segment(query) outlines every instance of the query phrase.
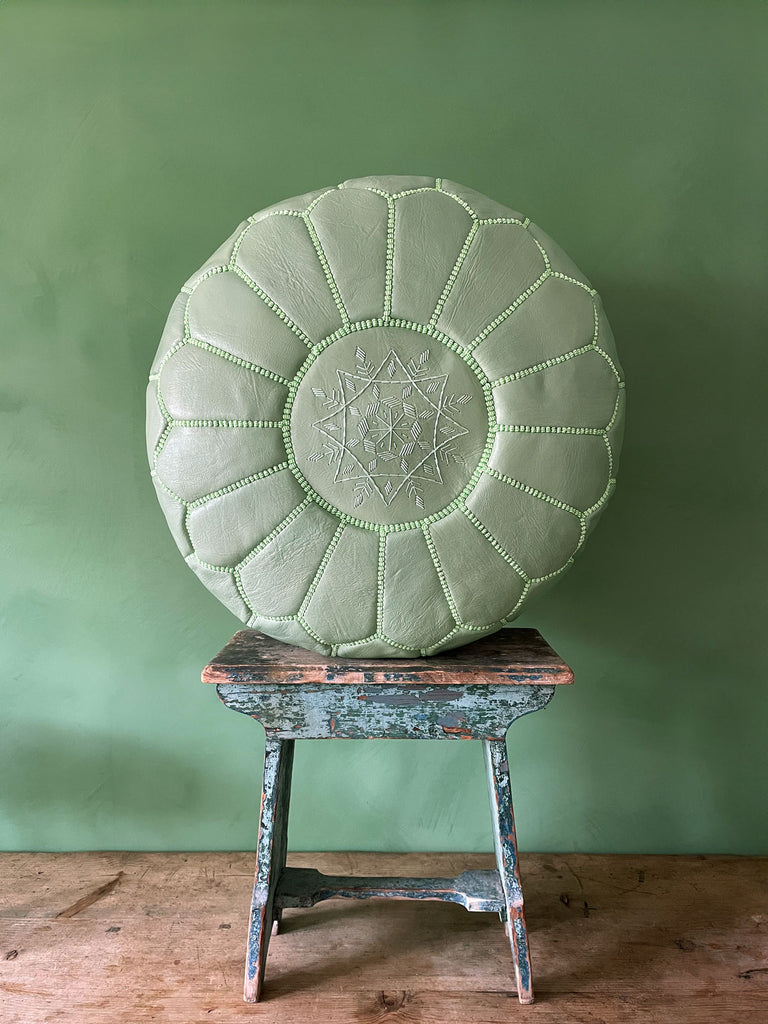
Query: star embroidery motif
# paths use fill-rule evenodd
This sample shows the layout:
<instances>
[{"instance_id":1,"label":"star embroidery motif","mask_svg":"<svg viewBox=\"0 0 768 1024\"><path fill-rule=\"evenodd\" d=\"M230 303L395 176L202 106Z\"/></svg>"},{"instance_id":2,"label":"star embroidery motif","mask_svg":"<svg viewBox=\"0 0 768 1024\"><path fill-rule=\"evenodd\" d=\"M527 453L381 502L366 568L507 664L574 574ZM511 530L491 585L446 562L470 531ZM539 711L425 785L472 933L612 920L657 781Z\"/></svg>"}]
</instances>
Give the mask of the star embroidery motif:
<instances>
[{"instance_id":1,"label":"star embroidery motif","mask_svg":"<svg viewBox=\"0 0 768 1024\"><path fill-rule=\"evenodd\" d=\"M463 461L454 442L469 431L456 420L456 413L471 399L470 395L446 395L448 374L431 374L428 369L429 349L405 364L392 349L376 369L362 349L358 347L356 371L337 370L338 387L329 394L319 388L313 388L313 393L330 412L312 424L324 437L323 448L309 455L311 462L326 459L335 469L334 482L349 483L354 488L356 508L375 493L388 507L403 489L418 508L424 509L423 488L424 483L443 484L441 465Z\"/></svg>"}]
</instances>

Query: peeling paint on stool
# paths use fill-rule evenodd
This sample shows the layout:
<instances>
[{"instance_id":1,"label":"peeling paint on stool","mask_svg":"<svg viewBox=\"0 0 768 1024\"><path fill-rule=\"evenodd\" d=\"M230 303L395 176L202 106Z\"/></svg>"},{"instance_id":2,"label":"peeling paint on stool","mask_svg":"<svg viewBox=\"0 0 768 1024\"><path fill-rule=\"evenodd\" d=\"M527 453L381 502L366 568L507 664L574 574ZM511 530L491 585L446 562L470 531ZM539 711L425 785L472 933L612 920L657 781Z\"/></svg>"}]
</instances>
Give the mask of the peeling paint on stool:
<instances>
[{"instance_id":1,"label":"peeling paint on stool","mask_svg":"<svg viewBox=\"0 0 768 1024\"><path fill-rule=\"evenodd\" d=\"M261 998L270 935L277 932L284 907L309 907L328 898L385 898L453 901L472 911L498 911L510 939L518 996L523 1004L534 1000L518 858L505 734L510 725L520 717L547 706L557 685L573 682L572 672L534 629L508 629L463 648L436 657L397 661L330 658L280 643L253 630L240 630L203 672L203 681L214 683L225 706L258 720L267 731L256 866L247 946L244 999L253 1003ZM326 876L313 869L286 868L288 814L295 739L479 739L484 747L497 865L496 871L464 872L454 878L421 878Z\"/></svg>"}]
</instances>

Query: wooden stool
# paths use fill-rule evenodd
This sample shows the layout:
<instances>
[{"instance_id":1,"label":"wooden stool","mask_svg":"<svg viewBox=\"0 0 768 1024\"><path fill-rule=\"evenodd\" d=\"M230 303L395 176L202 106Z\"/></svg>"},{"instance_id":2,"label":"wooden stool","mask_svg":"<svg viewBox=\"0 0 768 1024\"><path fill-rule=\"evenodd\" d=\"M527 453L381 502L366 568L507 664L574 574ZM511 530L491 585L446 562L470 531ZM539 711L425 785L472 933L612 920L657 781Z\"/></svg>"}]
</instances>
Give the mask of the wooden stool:
<instances>
[{"instance_id":1,"label":"wooden stool","mask_svg":"<svg viewBox=\"0 0 768 1024\"><path fill-rule=\"evenodd\" d=\"M505 629L470 645L429 658L364 660L332 658L283 644L252 630L239 631L202 673L203 681L214 683L225 706L257 719L267 730L256 869L248 936L244 999L255 1003L261 996L270 934L277 931L284 908L308 907L331 897L362 899L374 897L453 901L472 911L497 911L511 942L518 996L522 1004L534 1001L517 850L505 736L513 720L544 707L552 698L555 684L572 683L572 672L534 629ZM483 741L491 805L497 870L465 872L454 878L417 878L326 876L315 870L286 867L288 813L295 739L350 738L474 739Z\"/></svg>"}]
</instances>

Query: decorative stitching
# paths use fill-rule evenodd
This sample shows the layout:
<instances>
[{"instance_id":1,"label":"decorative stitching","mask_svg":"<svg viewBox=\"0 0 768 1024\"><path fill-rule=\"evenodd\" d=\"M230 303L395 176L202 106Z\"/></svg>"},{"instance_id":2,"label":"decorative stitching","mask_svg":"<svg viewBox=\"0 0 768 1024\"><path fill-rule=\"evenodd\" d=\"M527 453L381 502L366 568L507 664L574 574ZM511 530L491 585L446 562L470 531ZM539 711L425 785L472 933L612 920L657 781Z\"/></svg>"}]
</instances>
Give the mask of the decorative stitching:
<instances>
[{"instance_id":1,"label":"decorative stitching","mask_svg":"<svg viewBox=\"0 0 768 1024\"><path fill-rule=\"evenodd\" d=\"M278 209L262 215L254 215L250 219L252 224L260 223L268 219L275 217L297 218L302 219L306 211L282 209Z\"/></svg>"},{"instance_id":2,"label":"decorative stitching","mask_svg":"<svg viewBox=\"0 0 768 1024\"><path fill-rule=\"evenodd\" d=\"M166 443L171 431L172 425L172 418L168 410L161 392L160 386L158 381L155 391L156 400L164 420L165 426L153 449L153 465L156 469L158 459Z\"/></svg>"},{"instance_id":3,"label":"decorative stitching","mask_svg":"<svg viewBox=\"0 0 768 1024\"><path fill-rule=\"evenodd\" d=\"M186 284L179 290L190 297L194 292L203 282L211 277L219 274L228 272L229 268L227 264L222 264L211 267L197 279L191 288Z\"/></svg>"},{"instance_id":4,"label":"decorative stitching","mask_svg":"<svg viewBox=\"0 0 768 1024\"><path fill-rule=\"evenodd\" d=\"M569 275L567 275L561 272L552 271L552 276L569 282L581 288L593 297L597 294L596 290L592 288L587 284Z\"/></svg>"},{"instance_id":5,"label":"decorative stitching","mask_svg":"<svg viewBox=\"0 0 768 1024\"><path fill-rule=\"evenodd\" d=\"M614 457L612 448L606 432L603 435L603 440L606 448L608 460L608 468L609 478L614 477Z\"/></svg>"},{"instance_id":6,"label":"decorative stitching","mask_svg":"<svg viewBox=\"0 0 768 1024\"><path fill-rule=\"evenodd\" d=\"M545 269L551 272L555 276L553 270L552 272L551 262L548 254L542 245L535 237L529 229L531 223L529 218L526 218L525 227L527 233L538 249L543 259L545 265Z\"/></svg>"},{"instance_id":7,"label":"decorative stitching","mask_svg":"<svg viewBox=\"0 0 768 1024\"><path fill-rule=\"evenodd\" d=\"M465 504L461 508L462 512L473 526L480 532L485 539L496 551L514 570L523 580L526 584L530 581L528 576L520 565L471 511Z\"/></svg>"},{"instance_id":8,"label":"decorative stitching","mask_svg":"<svg viewBox=\"0 0 768 1024\"><path fill-rule=\"evenodd\" d=\"M160 486L170 497L183 507L186 507L187 503L164 484L154 469L150 470L150 476L155 484ZM194 551L194 546L189 535L186 524L186 516L182 516L181 527L182 534L188 546Z\"/></svg>"},{"instance_id":9,"label":"decorative stitching","mask_svg":"<svg viewBox=\"0 0 768 1024\"><path fill-rule=\"evenodd\" d=\"M463 621L458 624L458 631L472 632L478 634L478 638L483 635L493 632L501 628L508 616L503 617L505 618L496 619L489 623L477 625L470 624Z\"/></svg>"},{"instance_id":10,"label":"decorative stitching","mask_svg":"<svg viewBox=\"0 0 768 1024\"><path fill-rule=\"evenodd\" d=\"M527 597L531 587L531 582L527 579L524 584L523 590L516 604L510 613L508 613L502 620L502 626L514 620Z\"/></svg>"},{"instance_id":11,"label":"decorative stitching","mask_svg":"<svg viewBox=\"0 0 768 1024\"><path fill-rule=\"evenodd\" d=\"M403 489L418 508L424 510L423 483L443 484L440 462L462 461L453 443L469 431L457 421L457 416L473 396L469 394L445 394L450 374L433 372L428 368L430 349L409 360L407 367L392 348L377 369L361 347L356 349L357 365L352 371L336 370L339 386L329 394L322 389L312 388L315 398L329 412L311 425L323 436L322 447L309 454L309 461L335 466L334 484L353 484L355 496L353 504L356 508L377 493L387 507Z\"/></svg>"},{"instance_id":12,"label":"decorative stitching","mask_svg":"<svg viewBox=\"0 0 768 1024\"><path fill-rule=\"evenodd\" d=\"M200 566L210 571L216 572L223 575L226 574L233 575L234 571L234 567L230 566L219 566L202 561L194 550L190 554L185 557L185 560L194 571L194 567L191 563L192 559Z\"/></svg>"},{"instance_id":13,"label":"decorative stitching","mask_svg":"<svg viewBox=\"0 0 768 1024\"><path fill-rule=\"evenodd\" d=\"M441 331L427 324L400 318L390 318L378 317L352 322L346 326L339 328L311 347L313 357L332 344L351 333L379 327L395 327L410 330L416 333L427 335L439 341L452 351L459 355L471 366L482 381L488 379L484 372L472 355L466 351L466 346L458 343ZM299 374L303 373L300 368Z\"/></svg>"},{"instance_id":14,"label":"decorative stitching","mask_svg":"<svg viewBox=\"0 0 768 1024\"><path fill-rule=\"evenodd\" d=\"M466 201L456 194L443 188L441 181L441 186L439 190L441 193L449 196L461 206L469 213L473 220L477 221L479 219L477 214L475 211Z\"/></svg>"},{"instance_id":15,"label":"decorative stitching","mask_svg":"<svg viewBox=\"0 0 768 1024\"><path fill-rule=\"evenodd\" d=\"M593 295L592 297L593 321L594 327L593 331L592 346L597 349L598 348L599 328L599 311Z\"/></svg>"},{"instance_id":16,"label":"decorative stitching","mask_svg":"<svg viewBox=\"0 0 768 1024\"><path fill-rule=\"evenodd\" d=\"M406 189L395 193L391 193L385 190L375 186L359 186L358 190L363 191L367 191L380 196L388 200L395 200L412 195L435 191L434 187L430 186L424 186L416 188Z\"/></svg>"},{"instance_id":17,"label":"decorative stitching","mask_svg":"<svg viewBox=\"0 0 768 1024\"><path fill-rule=\"evenodd\" d=\"M569 426L546 426L524 425L504 424L498 423L495 428L499 432L548 433L558 433L580 435L603 435L606 428L592 428Z\"/></svg>"},{"instance_id":18,"label":"decorative stitching","mask_svg":"<svg viewBox=\"0 0 768 1024\"><path fill-rule=\"evenodd\" d=\"M386 322L381 317L373 320L358 321L336 331L315 346L289 385L289 393L283 416L283 437L290 468L300 485L318 505L338 517L343 517L345 513L321 497L304 476L296 462L290 435L290 423L292 406L300 384L314 360L323 350L336 341L354 332L373 327L392 326L412 330L440 341L457 354L472 368L479 381L485 398L488 421L488 433L484 450L478 465L464 488L456 498L439 511L421 519L402 523L380 524L350 516L347 521L353 525L377 531L392 532L417 527L423 523L436 521L449 514L473 489L489 459L494 440L496 427L495 411L491 386L485 373L471 354L443 333L427 326L408 321L397 319Z\"/></svg>"},{"instance_id":19,"label":"decorative stitching","mask_svg":"<svg viewBox=\"0 0 768 1024\"><path fill-rule=\"evenodd\" d=\"M395 218L394 201L392 197L387 195L387 230L386 243L384 308L383 312L384 320L388 321L391 316L394 266L394 232Z\"/></svg>"},{"instance_id":20,"label":"decorative stitching","mask_svg":"<svg viewBox=\"0 0 768 1024\"><path fill-rule=\"evenodd\" d=\"M574 560L574 556L578 551L582 543L581 540L574 552L561 567L549 573L542 576L531 578L531 584L533 584L545 582L559 575L572 565Z\"/></svg>"},{"instance_id":21,"label":"decorative stitching","mask_svg":"<svg viewBox=\"0 0 768 1024\"><path fill-rule=\"evenodd\" d=\"M228 266L231 271L236 271L237 260L240 248L245 237L252 225L252 222L248 221L235 242Z\"/></svg>"},{"instance_id":22,"label":"decorative stitching","mask_svg":"<svg viewBox=\"0 0 768 1024\"><path fill-rule=\"evenodd\" d=\"M238 592L245 604L248 611L250 611L252 616L256 618L257 614L243 586L239 570L237 567L233 571L233 578Z\"/></svg>"},{"instance_id":23,"label":"decorative stitching","mask_svg":"<svg viewBox=\"0 0 768 1024\"><path fill-rule=\"evenodd\" d=\"M302 218L306 226L322 269L341 319L344 325L349 324L349 316L341 296L330 265L314 226L308 214L304 214Z\"/></svg>"},{"instance_id":24,"label":"decorative stitching","mask_svg":"<svg viewBox=\"0 0 768 1024\"><path fill-rule=\"evenodd\" d=\"M197 499L186 503L190 512L196 510L214 499L236 491L252 483L270 476L287 469L288 465L286 461L264 470L248 476L216 490L206 494Z\"/></svg>"},{"instance_id":25,"label":"decorative stitching","mask_svg":"<svg viewBox=\"0 0 768 1024\"><path fill-rule=\"evenodd\" d=\"M433 186L424 186L422 187L407 189L391 194L392 199L395 200L412 195L436 191Z\"/></svg>"},{"instance_id":26,"label":"decorative stitching","mask_svg":"<svg viewBox=\"0 0 768 1024\"><path fill-rule=\"evenodd\" d=\"M288 387L290 383L288 379L263 367L248 361L210 343L199 339L190 337L184 344L193 345L227 360L237 365L285 386Z\"/></svg>"},{"instance_id":27,"label":"decorative stitching","mask_svg":"<svg viewBox=\"0 0 768 1024\"><path fill-rule=\"evenodd\" d=\"M151 478L172 498L179 504L186 508L190 503L184 499L170 488L160 477L158 473L154 468L150 472Z\"/></svg>"},{"instance_id":28,"label":"decorative stitching","mask_svg":"<svg viewBox=\"0 0 768 1024\"><path fill-rule=\"evenodd\" d=\"M376 620L376 633L379 634L383 625L384 588L385 584L385 562L386 554L385 550L386 540L386 535L383 531L379 531L379 543L377 567L377 597Z\"/></svg>"},{"instance_id":29,"label":"decorative stitching","mask_svg":"<svg viewBox=\"0 0 768 1024\"><path fill-rule=\"evenodd\" d=\"M589 507L582 513L583 519L583 524L586 528L586 522L589 518L606 504L616 485L616 478L610 477L603 493L594 504Z\"/></svg>"},{"instance_id":30,"label":"decorative stitching","mask_svg":"<svg viewBox=\"0 0 768 1024\"><path fill-rule=\"evenodd\" d=\"M266 213L259 212L247 218L249 226L267 219L277 216L303 217L306 214L310 213L317 205L323 199L328 195L343 188L343 185L338 185L324 191L312 201L306 209L302 211L283 209L278 208Z\"/></svg>"},{"instance_id":31,"label":"decorative stitching","mask_svg":"<svg viewBox=\"0 0 768 1024\"><path fill-rule=\"evenodd\" d=\"M235 568L239 570L243 569L246 565L299 516L311 503L311 498L305 498L261 541L239 562Z\"/></svg>"},{"instance_id":32,"label":"decorative stitching","mask_svg":"<svg viewBox=\"0 0 768 1024\"><path fill-rule=\"evenodd\" d=\"M295 617L295 621L307 632L309 636L317 642L325 647L329 647L331 646L328 642L323 640L298 613Z\"/></svg>"},{"instance_id":33,"label":"decorative stitching","mask_svg":"<svg viewBox=\"0 0 768 1024\"><path fill-rule=\"evenodd\" d=\"M277 429L282 428L282 420L250 420L184 419L173 418L170 423L174 426L193 428L252 428Z\"/></svg>"},{"instance_id":34,"label":"decorative stitching","mask_svg":"<svg viewBox=\"0 0 768 1024\"><path fill-rule=\"evenodd\" d=\"M613 427L617 418L622 396L621 392L625 387L625 383L620 381L618 385L619 391L617 394L612 415L608 423L604 429L607 434Z\"/></svg>"},{"instance_id":35,"label":"decorative stitching","mask_svg":"<svg viewBox=\"0 0 768 1024\"><path fill-rule=\"evenodd\" d=\"M339 523L335 531L333 536L327 546L320 563L304 597L299 609L298 615L302 616L307 608L324 573L330 559L338 543L342 533L346 526L346 522L342 519Z\"/></svg>"},{"instance_id":36,"label":"decorative stitching","mask_svg":"<svg viewBox=\"0 0 768 1024\"><path fill-rule=\"evenodd\" d=\"M604 358L610 367L620 387L624 386L620 373L614 361L605 350L601 348L595 343L592 347Z\"/></svg>"},{"instance_id":37,"label":"decorative stitching","mask_svg":"<svg viewBox=\"0 0 768 1024\"><path fill-rule=\"evenodd\" d=\"M538 489L525 484L518 480L500 472L489 466L484 470L487 475L518 490L556 507L571 514L580 520L584 517L584 513L572 506Z\"/></svg>"},{"instance_id":38,"label":"decorative stitching","mask_svg":"<svg viewBox=\"0 0 768 1024\"><path fill-rule=\"evenodd\" d=\"M526 289L504 310L487 325L466 347L469 352L473 352L488 336L494 330L510 316L528 298L551 276L551 271L547 268L534 283Z\"/></svg>"},{"instance_id":39,"label":"decorative stitching","mask_svg":"<svg viewBox=\"0 0 768 1024\"><path fill-rule=\"evenodd\" d=\"M424 537L443 592L451 614L457 625L461 622L461 618L459 614L443 569L428 526L427 524L423 524L422 531Z\"/></svg>"},{"instance_id":40,"label":"decorative stitching","mask_svg":"<svg viewBox=\"0 0 768 1024\"><path fill-rule=\"evenodd\" d=\"M174 355L189 343L187 338L185 337L173 345L165 354L158 365L157 373L150 377L150 380L158 380L159 382L161 372L165 365L173 355Z\"/></svg>"},{"instance_id":41,"label":"decorative stitching","mask_svg":"<svg viewBox=\"0 0 768 1024\"><path fill-rule=\"evenodd\" d=\"M492 218L479 218L477 221L478 225L497 225L512 224L527 227L530 222L529 217L522 220L520 218L506 217L496 217Z\"/></svg>"},{"instance_id":42,"label":"decorative stitching","mask_svg":"<svg viewBox=\"0 0 768 1024\"><path fill-rule=\"evenodd\" d=\"M459 621L437 642L425 648L419 648L402 644L379 630L362 638L332 642L318 634L300 613L281 616L271 616L253 613L248 625L255 626L257 622L297 622L316 642L337 652L341 646L358 646L376 641L380 641L405 652L426 656L439 650L453 637L459 632L468 632L480 634L489 634L504 626L516 616L525 597L521 596L512 611L505 616L486 624L474 625ZM533 583L542 582L562 573L573 562L572 557L564 566L546 576L531 580L524 588L524 596Z\"/></svg>"},{"instance_id":43,"label":"decorative stitching","mask_svg":"<svg viewBox=\"0 0 768 1024\"><path fill-rule=\"evenodd\" d=\"M501 481L572 514L580 523L580 533L578 542L570 558L571 562L574 556L581 548L585 542L590 517L606 504L613 491L616 482L615 479L609 479L608 484L598 500L590 507L582 511L560 501L552 496L523 484L488 467L487 474ZM544 577L532 578L530 582L537 582L541 580L550 578L553 574Z\"/></svg>"},{"instance_id":44,"label":"decorative stitching","mask_svg":"<svg viewBox=\"0 0 768 1024\"><path fill-rule=\"evenodd\" d=\"M378 630L362 638L351 641L353 644L368 643L377 640L382 640L386 638ZM344 646L349 642L343 641L337 646Z\"/></svg>"},{"instance_id":45,"label":"decorative stitching","mask_svg":"<svg viewBox=\"0 0 768 1024\"><path fill-rule=\"evenodd\" d=\"M616 481L614 474L614 456L608 435L617 418L624 384L619 381L619 388L611 417L605 428L542 427L516 426L497 424L496 431L506 431L538 433L560 433L598 436L602 437L607 449L609 465L608 470L609 478L605 489L597 502L584 511L577 510L541 492L534 493L536 489L527 487L489 467L487 471L488 475L501 479L525 491L561 507L575 515L581 522L580 538L571 558L561 569L544 577L534 578L531 582L539 582L552 577L572 563L573 557L578 552L585 542L590 517L607 503L615 487Z\"/></svg>"},{"instance_id":46,"label":"decorative stitching","mask_svg":"<svg viewBox=\"0 0 768 1024\"><path fill-rule=\"evenodd\" d=\"M415 652L419 650L417 647L404 645L393 639L385 634L384 634L376 638L383 642L389 644L389 645L406 652Z\"/></svg>"},{"instance_id":47,"label":"decorative stitching","mask_svg":"<svg viewBox=\"0 0 768 1024\"><path fill-rule=\"evenodd\" d=\"M516 381L533 374L540 372L545 369L558 365L580 355L594 350L594 344L591 342L587 344L556 357L552 357L541 362L528 367L515 373L497 379L492 382L492 387L494 388Z\"/></svg>"},{"instance_id":48,"label":"decorative stitching","mask_svg":"<svg viewBox=\"0 0 768 1024\"><path fill-rule=\"evenodd\" d=\"M360 190L368 191L378 195L388 200L393 199L392 193L386 192L388 191L372 186L363 186Z\"/></svg>"},{"instance_id":49,"label":"decorative stitching","mask_svg":"<svg viewBox=\"0 0 768 1024\"><path fill-rule=\"evenodd\" d=\"M440 640L425 650L428 657L430 653L436 653L441 649L442 645L461 631L460 625L456 625Z\"/></svg>"},{"instance_id":50,"label":"decorative stitching","mask_svg":"<svg viewBox=\"0 0 768 1024\"><path fill-rule=\"evenodd\" d=\"M456 279L478 229L478 221L474 221L467 235L436 305L429 322L429 326L434 328L439 319L446 301L452 289Z\"/></svg>"},{"instance_id":51,"label":"decorative stitching","mask_svg":"<svg viewBox=\"0 0 768 1024\"><path fill-rule=\"evenodd\" d=\"M160 435L153 451L153 463L156 468L158 459L164 448L170 434L173 424L166 422L166 424Z\"/></svg>"},{"instance_id":52,"label":"decorative stitching","mask_svg":"<svg viewBox=\"0 0 768 1024\"><path fill-rule=\"evenodd\" d=\"M232 271L263 301L307 347L311 348L313 343L310 338L306 335L283 309L259 286L253 280L240 266L236 265Z\"/></svg>"},{"instance_id":53,"label":"decorative stitching","mask_svg":"<svg viewBox=\"0 0 768 1024\"><path fill-rule=\"evenodd\" d=\"M622 385L620 384L611 418L603 433L605 443L608 451L609 459L609 476L614 476L614 455L613 448L610 441L609 434L613 426L618 415L622 394Z\"/></svg>"},{"instance_id":54,"label":"decorative stitching","mask_svg":"<svg viewBox=\"0 0 768 1024\"><path fill-rule=\"evenodd\" d=\"M333 188L328 189L311 201L309 205L304 212L304 217L308 216L321 201L329 195L341 188L341 185Z\"/></svg>"},{"instance_id":55,"label":"decorative stitching","mask_svg":"<svg viewBox=\"0 0 768 1024\"><path fill-rule=\"evenodd\" d=\"M400 650L410 653L416 653L418 648L407 646L393 640L386 635L378 632L356 640L334 643L324 638L314 631L300 613L293 616L286 616L279 620L270 617L262 616L261 618L268 621L285 621L292 620L297 621L319 644L336 649L350 644L357 645L378 641L384 642Z\"/></svg>"}]
</instances>

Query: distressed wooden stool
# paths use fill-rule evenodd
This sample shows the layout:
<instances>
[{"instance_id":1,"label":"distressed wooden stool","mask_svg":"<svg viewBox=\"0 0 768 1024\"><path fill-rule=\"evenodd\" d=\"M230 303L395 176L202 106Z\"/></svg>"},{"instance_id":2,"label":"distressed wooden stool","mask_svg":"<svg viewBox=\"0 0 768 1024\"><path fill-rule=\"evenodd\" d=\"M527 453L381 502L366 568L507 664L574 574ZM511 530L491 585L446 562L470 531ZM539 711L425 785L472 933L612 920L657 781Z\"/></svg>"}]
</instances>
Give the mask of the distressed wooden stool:
<instances>
[{"instance_id":1,"label":"distressed wooden stool","mask_svg":"<svg viewBox=\"0 0 768 1024\"><path fill-rule=\"evenodd\" d=\"M214 683L225 706L257 719L267 730L256 869L248 935L244 999L255 1003L261 996L269 938L277 930L284 908L308 907L331 897L362 899L374 897L453 901L472 911L497 911L511 942L518 996L522 1004L534 1001L519 869L505 737L511 722L548 704L557 685L573 682L572 672L534 629L506 629L469 645L431 658L366 660L332 658L283 644L252 630L240 630L201 674L204 682ZM287 832L294 740L321 738L475 739L483 741L492 814L497 870L464 872L455 878L329 877L315 870L286 867Z\"/></svg>"}]
</instances>

